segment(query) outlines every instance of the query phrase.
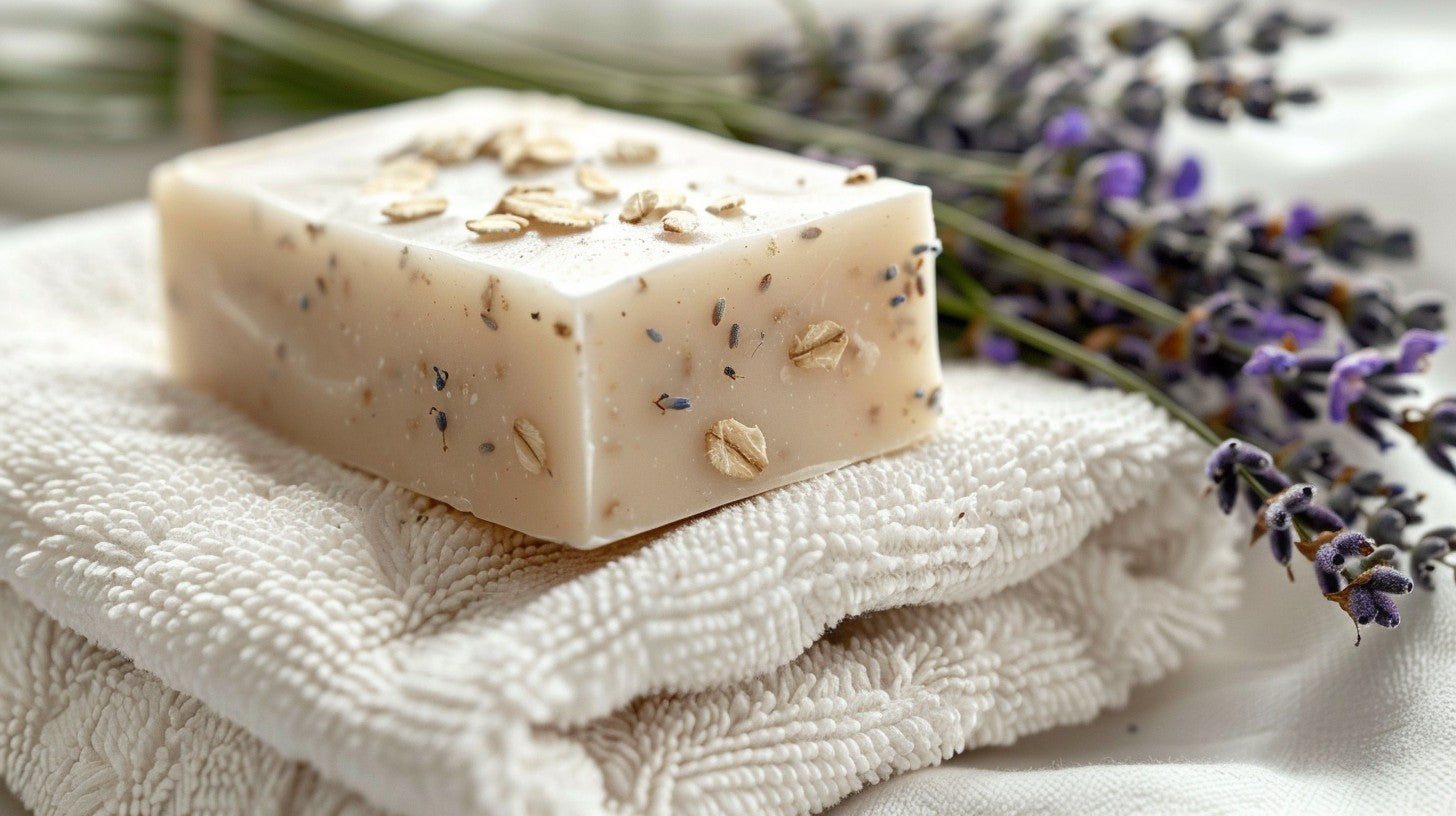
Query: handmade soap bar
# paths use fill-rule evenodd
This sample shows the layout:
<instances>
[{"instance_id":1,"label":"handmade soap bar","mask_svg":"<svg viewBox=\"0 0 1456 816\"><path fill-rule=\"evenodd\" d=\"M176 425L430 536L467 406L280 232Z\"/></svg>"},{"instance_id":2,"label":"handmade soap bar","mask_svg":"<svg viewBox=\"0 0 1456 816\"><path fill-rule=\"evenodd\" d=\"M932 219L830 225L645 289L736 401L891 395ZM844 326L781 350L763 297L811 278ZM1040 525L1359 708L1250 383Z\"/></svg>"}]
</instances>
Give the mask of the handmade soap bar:
<instances>
[{"instance_id":1,"label":"handmade soap bar","mask_svg":"<svg viewBox=\"0 0 1456 816\"><path fill-rule=\"evenodd\" d=\"M172 367L180 380L210 392L298 443L508 527L578 547L596 546L905 445L932 432L937 412L939 374L933 268L937 251L927 189L646 119L587 108L571 100L493 91L467 91L355 115L181 157L155 171L152 191L160 218Z\"/></svg>"}]
</instances>

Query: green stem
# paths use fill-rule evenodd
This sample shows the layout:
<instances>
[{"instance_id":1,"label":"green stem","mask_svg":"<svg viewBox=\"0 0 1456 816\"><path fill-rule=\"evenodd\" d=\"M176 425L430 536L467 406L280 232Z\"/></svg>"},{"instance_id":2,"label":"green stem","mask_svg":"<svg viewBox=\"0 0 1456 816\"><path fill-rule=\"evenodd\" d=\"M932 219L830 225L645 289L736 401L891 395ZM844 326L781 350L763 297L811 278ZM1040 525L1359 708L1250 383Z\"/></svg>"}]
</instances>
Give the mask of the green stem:
<instances>
[{"instance_id":1,"label":"green stem","mask_svg":"<svg viewBox=\"0 0 1456 816\"><path fill-rule=\"evenodd\" d=\"M1055 357L1066 361L1089 373L1095 372L1107 377L1126 390L1143 394L1210 445L1220 444L1224 439L1198 417L1176 402L1166 393L1132 371L1107 357L1033 322L996 309L990 293L970 278L967 272L953 256L943 254L939 265L941 274L960 292L959 296L941 293L942 312L963 319L979 318L996 331Z\"/></svg>"},{"instance_id":2,"label":"green stem","mask_svg":"<svg viewBox=\"0 0 1456 816\"><path fill-rule=\"evenodd\" d=\"M950 204L935 202L933 206L936 220L985 248L1019 262L1026 271L1048 282L1057 283L1094 294L1105 301L1159 325L1175 327L1183 323L1186 316L1183 311L1108 278L1041 247L1011 234Z\"/></svg>"},{"instance_id":3,"label":"green stem","mask_svg":"<svg viewBox=\"0 0 1456 816\"><path fill-rule=\"evenodd\" d=\"M941 254L938 265L938 272L957 289L960 294L940 292L938 298L941 313L966 320L979 319L1000 333L1090 373L1102 374L1127 391L1142 394L1211 446L1217 446L1226 438L1163 391L1132 371L1109 358L1031 321L997 310L989 292L973 280L959 261L949 254ZM1262 498L1268 500L1273 494L1246 469L1239 467L1239 476ZM1294 528L1302 541L1313 540L1310 531L1297 520Z\"/></svg>"},{"instance_id":4,"label":"green stem","mask_svg":"<svg viewBox=\"0 0 1456 816\"><path fill-rule=\"evenodd\" d=\"M182 19L202 23L260 50L299 64L305 64L349 84L364 84L401 97L426 95L467 84L468 80L458 74L378 49L360 59L360 53L347 42L324 31L289 23L275 13L244 3L202 4L193 5L181 0L146 0L151 5L170 12ZM522 87L502 74L496 80L509 87Z\"/></svg>"},{"instance_id":5,"label":"green stem","mask_svg":"<svg viewBox=\"0 0 1456 816\"><path fill-rule=\"evenodd\" d=\"M872 135L858 130L826 124L721 94L710 103L730 126L740 132L803 144L819 145L832 150L842 150L862 155L881 163L909 168L936 175L948 180L990 189L999 189L1015 175L1014 169L986 162L980 162Z\"/></svg>"}]
</instances>

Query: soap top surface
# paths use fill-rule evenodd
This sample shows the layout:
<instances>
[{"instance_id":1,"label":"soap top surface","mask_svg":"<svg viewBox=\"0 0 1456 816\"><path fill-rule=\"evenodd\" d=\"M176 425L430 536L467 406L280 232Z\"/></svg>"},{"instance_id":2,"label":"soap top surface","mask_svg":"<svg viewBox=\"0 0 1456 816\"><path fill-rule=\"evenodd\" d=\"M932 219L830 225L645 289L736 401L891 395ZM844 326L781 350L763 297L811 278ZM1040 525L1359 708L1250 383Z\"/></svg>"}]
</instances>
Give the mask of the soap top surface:
<instances>
[{"instance_id":1,"label":"soap top surface","mask_svg":"<svg viewBox=\"0 0 1456 816\"><path fill-rule=\"evenodd\" d=\"M908 206L928 207L927 189L889 178L848 185L846 168L720 137L667 122L589 107L569 98L487 89L473 89L339 117L259 138L192 152L169 165L186 181L241 194L281 208L312 223L393 238L409 246L448 253L491 270L534 277L568 296L583 295L650 272L655 268L714 248L749 247L752 237L812 226L831 215L898 198L909 198ZM386 159L458 137L472 146L509 127L523 124L551 141L550 149L569 143L573 159L556 166L536 165L511 173L499 157L481 156L439 166L430 184L416 192L370 190ZM508 189L522 184L551 184L557 193L603 215L603 221L587 230L535 225L510 237L478 236L464 224L494 211ZM685 208L697 215L697 227L684 235L665 231L660 212L637 223L623 223L618 216L634 192L647 189L683 194ZM390 203L433 196L447 200L444 213L396 223L380 213ZM582 163L598 169L620 190L614 198L596 197L577 180ZM654 146L656 159L636 163L605 160L623 141ZM725 196L743 196L740 210L716 216L706 207Z\"/></svg>"}]
</instances>

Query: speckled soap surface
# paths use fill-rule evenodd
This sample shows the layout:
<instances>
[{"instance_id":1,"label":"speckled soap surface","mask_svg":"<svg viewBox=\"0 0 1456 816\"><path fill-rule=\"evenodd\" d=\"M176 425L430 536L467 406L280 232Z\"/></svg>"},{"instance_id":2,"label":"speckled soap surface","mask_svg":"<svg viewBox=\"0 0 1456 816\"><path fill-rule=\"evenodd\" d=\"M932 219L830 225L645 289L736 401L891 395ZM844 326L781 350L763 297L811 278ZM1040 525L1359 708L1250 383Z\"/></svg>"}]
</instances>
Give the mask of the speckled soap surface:
<instances>
[{"instance_id":1,"label":"speckled soap surface","mask_svg":"<svg viewBox=\"0 0 1456 816\"><path fill-rule=\"evenodd\" d=\"M215 395L301 445L524 533L580 547L594 547L911 443L934 430L939 378L933 278L934 233L927 189L728 140L657 121L592 109L566 99L480 90L384 108L185 156L156 170L152 192L160 216L172 365L178 379Z\"/></svg>"}]
</instances>

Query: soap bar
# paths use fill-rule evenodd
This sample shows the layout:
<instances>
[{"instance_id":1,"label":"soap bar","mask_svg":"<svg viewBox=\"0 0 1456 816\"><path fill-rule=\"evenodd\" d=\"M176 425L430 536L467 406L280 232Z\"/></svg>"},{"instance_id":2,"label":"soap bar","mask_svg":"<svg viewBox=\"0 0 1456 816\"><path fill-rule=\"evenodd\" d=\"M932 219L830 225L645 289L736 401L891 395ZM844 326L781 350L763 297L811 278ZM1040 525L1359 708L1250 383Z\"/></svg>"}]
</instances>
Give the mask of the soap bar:
<instances>
[{"instance_id":1,"label":"soap bar","mask_svg":"<svg viewBox=\"0 0 1456 816\"><path fill-rule=\"evenodd\" d=\"M274 135L188 154L155 170L151 190L159 217L172 371L180 381L211 393L298 444L520 532L577 547L594 547L912 443L932 432L938 412L939 372L933 269L937 247L927 189L649 119L589 108L571 99L493 90L470 90L324 121Z\"/></svg>"}]
</instances>

